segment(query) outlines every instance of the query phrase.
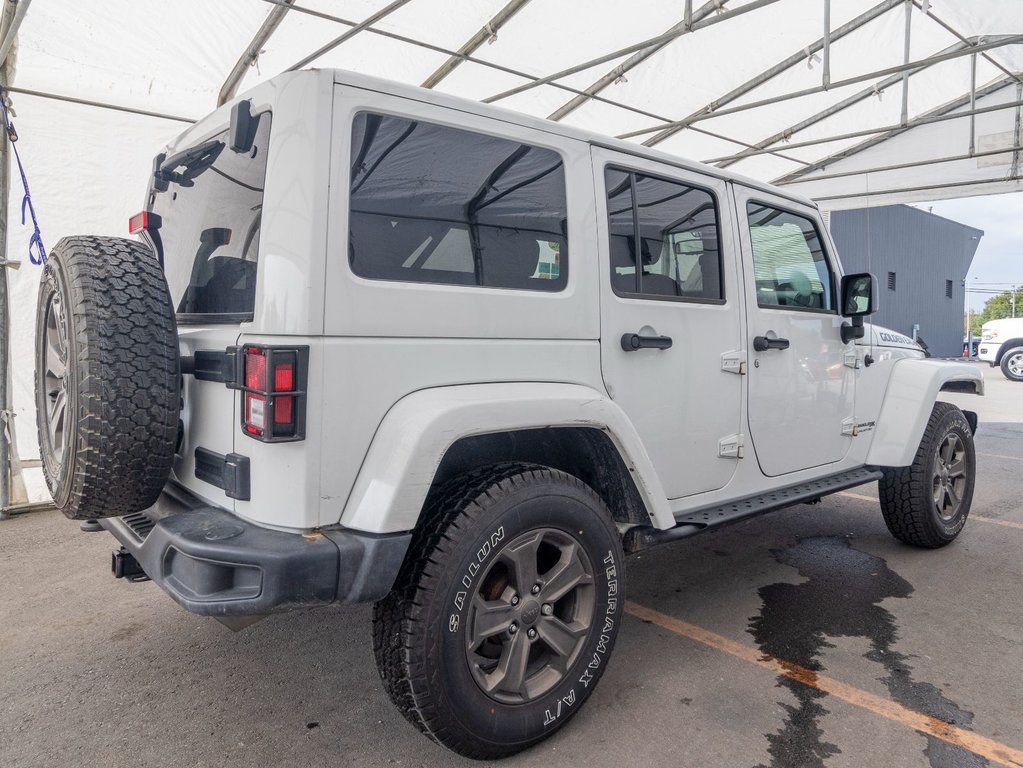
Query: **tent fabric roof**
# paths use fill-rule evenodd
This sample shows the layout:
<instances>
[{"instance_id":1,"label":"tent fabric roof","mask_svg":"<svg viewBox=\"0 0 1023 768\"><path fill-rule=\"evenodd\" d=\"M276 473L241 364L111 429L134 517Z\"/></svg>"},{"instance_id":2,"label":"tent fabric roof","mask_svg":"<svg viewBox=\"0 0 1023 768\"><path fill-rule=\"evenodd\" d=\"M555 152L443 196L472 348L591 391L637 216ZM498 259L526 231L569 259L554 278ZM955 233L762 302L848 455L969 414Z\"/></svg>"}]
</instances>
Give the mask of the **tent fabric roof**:
<instances>
[{"instance_id":1,"label":"tent fabric roof","mask_svg":"<svg viewBox=\"0 0 1023 768\"><path fill-rule=\"evenodd\" d=\"M92 232L123 234L126 215L138 209L153 155L186 125L212 110L229 74L248 48L258 51L254 61L242 61L239 92L282 71L309 66L348 69L494 103L535 116L622 137L778 184L837 208L1018 190L1019 186L1020 107L1023 64L1023 3L986 0L652 0L630 7L608 0L281 0L105 0L101 3L50 0L32 4L19 31L12 103L46 245L69 233ZM27 265L12 273L14 393L22 455L35 456L32 399L32 321L38 272ZM24 254L29 234L11 218L10 259ZM273 14L279 23L266 40L252 40ZM9 210L20 207L21 187L14 178ZM146 115L72 102L67 98L151 113ZM969 118L972 86L980 113Z\"/></svg>"},{"instance_id":2,"label":"tent fabric roof","mask_svg":"<svg viewBox=\"0 0 1023 768\"><path fill-rule=\"evenodd\" d=\"M549 0L295 0L180 0L170 3L112 0L102 3L41 2L31 9L21 29L16 87L197 119L212 109L226 77L269 13L283 16L242 78L241 90L276 73L304 65L348 69L483 100L496 100L505 107L640 141L697 160L715 159L757 179L804 185L806 166L858 146L865 137L821 141L850 131L901 125L969 96L972 83L990 96L986 104L1013 103L1023 61L1023 4L983 0L652 0L635 13L610 0L556 2ZM969 154L968 117L936 129L947 156ZM1016 109L985 113L978 135L1013 132ZM869 73L905 65L922 62L908 72L866 77ZM967 181L1002 180L996 166L986 161L987 174ZM730 158L777 135L766 151ZM459 50L467 56L432 78ZM823 188L845 194L850 185L831 183ZM851 103L830 115L826 111L847 100ZM935 63L926 61L939 53L951 58ZM825 15L830 38L825 57ZM687 125L660 129L682 119Z\"/></svg>"}]
</instances>

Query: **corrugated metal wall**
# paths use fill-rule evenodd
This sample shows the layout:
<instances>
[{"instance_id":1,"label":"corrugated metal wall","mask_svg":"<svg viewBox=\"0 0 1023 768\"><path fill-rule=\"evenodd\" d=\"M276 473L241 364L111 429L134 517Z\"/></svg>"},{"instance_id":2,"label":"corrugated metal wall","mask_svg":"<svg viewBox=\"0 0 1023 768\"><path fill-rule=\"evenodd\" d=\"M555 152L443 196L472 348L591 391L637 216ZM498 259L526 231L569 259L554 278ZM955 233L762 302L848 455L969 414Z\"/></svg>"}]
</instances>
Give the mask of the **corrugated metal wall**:
<instances>
[{"instance_id":1,"label":"corrugated metal wall","mask_svg":"<svg viewBox=\"0 0 1023 768\"><path fill-rule=\"evenodd\" d=\"M963 320L965 297L963 283L984 231L909 206L895 205L874 208L831 212L830 229L846 273L869 271L877 277L879 311L871 318L873 322L912 337L915 324L934 356L960 356L962 352Z\"/></svg>"}]
</instances>

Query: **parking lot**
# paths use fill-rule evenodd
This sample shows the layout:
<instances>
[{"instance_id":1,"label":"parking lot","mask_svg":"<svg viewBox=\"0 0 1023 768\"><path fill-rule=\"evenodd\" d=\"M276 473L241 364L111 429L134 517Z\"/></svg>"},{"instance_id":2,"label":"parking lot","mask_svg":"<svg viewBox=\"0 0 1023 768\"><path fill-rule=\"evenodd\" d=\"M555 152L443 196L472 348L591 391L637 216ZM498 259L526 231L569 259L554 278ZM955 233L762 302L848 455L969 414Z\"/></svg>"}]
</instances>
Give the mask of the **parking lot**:
<instances>
[{"instance_id":1,"label":"parking lot","mask_svg":"<svg viewBox=\"0 0 1023 768\"><path fill-rule=\"evenodd\" d=\"M979 412L978 477L971 518L957 542L941 551L918 551L897 543L884 528L874 484L632 557L628 571L629 615L603 682L573 722L552 739L504 763L509 766L940 766L1023 765L1023 617L1023 387L986 368L987 398L954 397ZM54 511L17 516L0 527L0 766L65 766L472 765L421 737L389 703L378 681L370 640L370 609L364 606L271 617L240 633L184 612L151 583L129 584L109 576L110 535L84 533Z\"/></svg>"}]
</instances>

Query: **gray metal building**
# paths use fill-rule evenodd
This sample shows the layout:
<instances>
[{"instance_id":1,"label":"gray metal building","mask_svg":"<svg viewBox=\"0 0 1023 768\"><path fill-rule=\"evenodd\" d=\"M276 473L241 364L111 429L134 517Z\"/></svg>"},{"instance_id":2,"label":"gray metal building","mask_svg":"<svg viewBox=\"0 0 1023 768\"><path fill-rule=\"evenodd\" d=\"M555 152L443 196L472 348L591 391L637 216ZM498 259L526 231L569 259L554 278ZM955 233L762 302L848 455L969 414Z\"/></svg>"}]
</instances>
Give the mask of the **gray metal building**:
<instances>
[{"instance_id":1,"label":"gray metal building","mask_svg":"<svg viewBox=\"0 0 1023 768\"><path fill-rule=\"evenodd\" d=\"M894 205L872 208L831 212L830 229L846 272L870 271L877 277L878 312L871 318L873 322L913 337L915 327L935 357L961 356L963 347L963 316L965 300L964 281L984 231L906 205Z\"/></svg>"}]
</instances>

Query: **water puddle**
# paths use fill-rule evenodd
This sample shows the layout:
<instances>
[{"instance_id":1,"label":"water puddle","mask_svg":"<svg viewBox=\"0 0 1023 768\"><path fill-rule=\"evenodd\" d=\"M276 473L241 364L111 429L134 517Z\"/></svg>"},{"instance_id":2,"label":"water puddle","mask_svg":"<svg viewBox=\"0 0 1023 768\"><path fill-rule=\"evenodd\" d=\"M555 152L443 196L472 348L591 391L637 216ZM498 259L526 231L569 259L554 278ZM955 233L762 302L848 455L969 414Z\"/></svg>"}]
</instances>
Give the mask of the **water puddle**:
<instances>
[{"instance_id":1,"label":"water puddle","mask_svg":"<svg viewBox=\"0 0 1023 768\"><path fill-rule=\"evenodd\" d=\"M802 584L775 583L758 590L763 604L759 615L752 618L748 629L763 652L814 672L823 672L822 651L833 646L827 638L864 637L870 641L870 650L863 656L877 664L892 701L958 726L970 726L974 714L961 709L932 684L914 681L908 655L894 650L898 632L894 615L879 604L886 598L908 598L914 590L911 584L887 567L885 560L853 548L847 539L838 537L802 538L786 549L771 550L779 563L793 567L807 580ZM822 768L829 757L842 752L838 745L828 742L819 722L829 711L824 705L828 694L781 675L777 685L790 690L797 703L779 702L787 713L784 724L776 733L766 734L771 761L769 768ZM986 759L929 735L925 754L932 768L975 768L988 765Z\"/></svg>"}]
</instances>

